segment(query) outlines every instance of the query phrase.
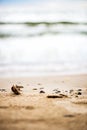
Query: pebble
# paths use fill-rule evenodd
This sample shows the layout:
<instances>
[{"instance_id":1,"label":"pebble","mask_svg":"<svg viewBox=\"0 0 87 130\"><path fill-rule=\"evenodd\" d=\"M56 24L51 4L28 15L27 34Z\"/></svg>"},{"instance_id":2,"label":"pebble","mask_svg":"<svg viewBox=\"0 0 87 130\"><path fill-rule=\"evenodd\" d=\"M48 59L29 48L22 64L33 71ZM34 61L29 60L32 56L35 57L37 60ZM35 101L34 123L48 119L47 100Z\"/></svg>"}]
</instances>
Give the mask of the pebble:
<instances>
[{"instance_id":1,"label":"pebble","mask_svg":"<svg viewBox=\"0 0 87 130\"><path fill-rule=\"evenodd\" d=\"M68 92L72 93L74 90L72 89Z\"/></svg>"},{"instance_id":2,"label":"pebble","mask_svg":"<svg viewBox=\"0 0 87 130\"><path fill-rule=\"evenodd\" d=\"M63 98L63 96L61 95L48 95L47 98Z\"/></svg>"},{"instance_id":3,"label":"pebble","mask_svg":"<svg viewBox=\"0 0 87 130\"><path fill-rule=\"evenodd\" d=\"M57 91L54 93L60 93L62 91Z\"/></svg>"},{"instance_id":4,"label":"pebble","mask_svg":"<svg viewBox=\"0 0 87 130\"><path fill-rule=\"evenodd\" d=\"M6 92L6 89L0 89L1 92Z\"/></svg>"},{"instance_id":5,"label":"pebble","mask_svg":"<svg viewBox=\"0 0 87 130\"><path fill-rule=\"evenodd\" d=\"M79 95L82 95L82 93L80 92L76 93Z\"/></svg>"},{"instance_id":6,"label":"pebble","mask_svg":"<svg viewBox=\"0 0 87 130\"><path fill-rule=\"evenodd\" d=\"M75 115L67 114L68 115L64 115L64 117L75 117Z\"/></svg>"},{"instance_id":7,"label":"pebble","mask_svg":"<svg viewBox=\"0 0 87 130\"><path fill-rule=\"evenodd\" d=\"M39 88L42 89L44 89L44 87Z\"/></svg>"},{"instance_id":8,"label":"pebble","mask_svg":"<svg viewBox=\"0 0 87 130\"><path fill-rule=\"evenodd\" d=\"M38 85L41 85L41 83L38 83Z\"/></svg>"},{"instance_id":9,"label":"pebble","mask_svg":"<svg viewBox=\"0 0 87 130\"><path fill-rule=\"evenodd\" d=\"M37 88L33 88L33 90L37 90Z\"/></svg>"},{"instance_id":10,"label":"pebble","mask_svg":"<svg viewBox=\"0 0 87 130\"><path fill-rule=\"evenodd\" d=\"M78 97L78 95L74 96L77 97Z\"/></svg>"},{"instance_id":11,"label":"pebble","mask_svg":"<svg viewBox=\"0 0 87 130\"><path fill-rule=\"evenodd\" d=\"M45 93L45 91L41 90L40 93Z\"/></svg>"},{"instance_id":12,"label":"pebble","mask_svg":"<svg viewBox=\"0 0 87 130\"><path fill-rule=\"evenodd\" d=\"M82 89L78 89L78 91L82 91Z\"/></svg>"},{"instance_id":13,"label":"pebble","mask_svg":"<svg viewBox=\"0 0 87 130\"><path fill-rule=\"evenodd\" d=\"M33 109L35 108L32 106L27 106L24 108L32 110Z\"/></svg>"},{"instance_id":14,"label":"pebble","mask_svg":"<svg viewBox=\"0 0 87 130\"><path fill-rule=\"evenodd\" d=\"M54 89L53 91L58 91L58 89Z\"/></svg>"}]
</instances>

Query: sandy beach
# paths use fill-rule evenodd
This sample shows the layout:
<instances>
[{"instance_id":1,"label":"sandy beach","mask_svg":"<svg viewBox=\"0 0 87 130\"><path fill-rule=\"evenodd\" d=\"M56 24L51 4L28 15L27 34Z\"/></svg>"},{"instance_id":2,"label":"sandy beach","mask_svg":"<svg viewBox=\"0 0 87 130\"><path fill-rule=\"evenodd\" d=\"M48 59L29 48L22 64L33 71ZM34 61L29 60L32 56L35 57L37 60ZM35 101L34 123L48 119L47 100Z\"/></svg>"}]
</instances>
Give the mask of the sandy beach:
<instances>
[{"instance_id":1,"label":"sandy beach","mask_svg":"<svg viewBox=\"0 0 87 130\"><path fill-rule=\"evenodd\" d=\"M0 130L87 130L87 0L0 0Z\"/></svg>"},{"instance_id":2,"label":"sandy beach","mask_svg":"<svg viewBox=\"0 0 87 130\"><path fill-rule=\"evenodd\" d=\"M87 128L87 75L76 75L68 76L70 75L66 76L45 76L18 78L0 78L0 130L50 130L86 130ZM14 94L11 90L11 88L13 84L21 85L25 88L23 88L20 95L18 95Z\"/></svg>"}]
</instances>

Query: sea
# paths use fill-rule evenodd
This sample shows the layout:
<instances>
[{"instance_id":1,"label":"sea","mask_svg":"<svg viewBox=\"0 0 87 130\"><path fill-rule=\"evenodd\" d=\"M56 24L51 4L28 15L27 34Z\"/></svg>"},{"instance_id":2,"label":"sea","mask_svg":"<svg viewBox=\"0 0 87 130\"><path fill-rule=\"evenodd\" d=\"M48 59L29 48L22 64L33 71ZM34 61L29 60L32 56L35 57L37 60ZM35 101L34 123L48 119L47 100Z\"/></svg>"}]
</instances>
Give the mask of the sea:
<instances>
[{"instance_id":1,"label":"sea","mask_svg":"<svg viewBox=\"0 0 87 130\"><path fill-rule=\"evenodd\" d=\"M43 1L39 0L38 2L34 1L30 3L8 3L4 4L0 3L0 77L5 77L11 76L9 77L19 76L48 75L81 74L87 74L87 0L45 0Z\"/></svg>"}]
</instances>

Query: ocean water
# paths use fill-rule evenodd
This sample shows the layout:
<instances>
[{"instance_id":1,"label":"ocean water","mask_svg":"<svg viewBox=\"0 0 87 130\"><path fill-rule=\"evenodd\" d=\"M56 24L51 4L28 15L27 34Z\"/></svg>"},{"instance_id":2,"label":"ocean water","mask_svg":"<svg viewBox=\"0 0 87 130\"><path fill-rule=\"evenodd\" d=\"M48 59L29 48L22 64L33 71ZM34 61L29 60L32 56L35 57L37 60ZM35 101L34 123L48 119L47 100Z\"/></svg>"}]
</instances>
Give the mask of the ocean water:
<instances>
[{"instance_id":1,"label":"ocean water","mask_svg":"<svg viewBox=\"0 0 87 130\"><path fill-rule=\"evenodd\" d=\"M72 74L87 73L87 1L85 0L47 0L47 1L24 4L0 4L0 76L20 76L39 75L43 75L52 74L56 75L65 74Z\"/></svg>"}]
</instances>

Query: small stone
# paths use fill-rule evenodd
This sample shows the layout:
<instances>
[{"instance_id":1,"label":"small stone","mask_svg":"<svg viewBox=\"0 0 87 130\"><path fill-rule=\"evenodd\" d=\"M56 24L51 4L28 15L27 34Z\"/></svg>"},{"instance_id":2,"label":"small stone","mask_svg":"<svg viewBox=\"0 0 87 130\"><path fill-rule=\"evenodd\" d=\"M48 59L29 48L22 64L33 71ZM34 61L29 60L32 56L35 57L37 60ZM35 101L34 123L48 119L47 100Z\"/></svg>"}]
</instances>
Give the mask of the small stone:
<instances>
[{"instance_id":1,"label":"small stone","mask_svg":"<svg viewBox=\"0 0 87 130\"><path fill-rule=\"evenodd\" d=\"M42 89L44 89L44 87L39 88Z\"/></svg>"},{"instance_id":2,"label":"small stone","mask_svg":"<svg viewBox=\"0 0 87 130\"><path fill-rule=\"evenodd\" d=\"M58 91L58 89L54 89L53 91Z\"/></svg>"},{"instance_id":3,"label":"small stone","mask_svg":"<svg viewBox=\"0 0 87 130\"><path fill-rule=\"evenodd\" d=\"M67 114L68 115L64 115L64 117L75 117L75 115Z\"/></svg>"},{"instance_id":4,"label":"small stone","mask_svg":"<svg viewBox=\"0 0 87 130\"><path fill-rule=\"evenodd\" d=\"M41 90L40 93L45 93L45 91Z\"/></svg>"},{"instance_id":5,"label":"small stone","mask_svg":"<svg viewBox=\"0 0 87 130\"><path fill-rule=\"evenodd\" d=\"M0 89L1 92L6 92L6 89Z\"/></svg>"},{"instance_id":6,"label":"small stone","mask_svg":"<svg viewBox=\"0 0 87 130\"><path fill-rule=\"evenodd\" d=\"M47 98L63 98L63 96L59 95L48 95Z\"/></svg>"},{"instance_id":7,"label":"small stone","mask_svg":"<svg viewBox=\"0 0 87 130\"><path fill-rule=\"evenodd\" d=\"M37 90L37 88L33 88L33 90Z\"/></svg>"},{"instance_id":8,"label":"small stone","mask_svg":"<svg viewBox=\"0 0 87 130\"><path fill-rule=\"evenodd\" d=\"M74 90L72 89L68 92L72 93Z\"/></svg>"},{"instance_id":9,"label":"small stone","mask_svg":"<svg viewBox=\"0 0 87 130\"><path fill-rule=\"evenodd\" d=\"M41 83L38 83L38 85L41 85Z\"/></svg>"},{"instance_id":10,"label":"small stone","mask_svg":"<svg viewBox=\"0 0 87 130\"><path fill-rule=\"evenodd\" d=\"M74 96L77 97L78 97L78 95Z\"/></svg>"},{"instance_id":11,"label":"small stone","mask_svg":"<svg viewBox=\"0 0 87 130\"><path fill-rule=\"evenodd\" d=\"M79 95L82 95L82 93L80 92L76 93Z\"/></svg>"},{"instance_id":12,"label":"small stone","mask_svg":"<svg viewBox=\"0 0 87 130\"><path fill-rule=\"evenodd\" d=\"M57 91L54 93L60 93L62 91Z\"/></svg>"},{"instance_id":13,"label":"small stone","mask_svg":"<svg viewBox=\"0 0 87 130\"><path fill-rule=\"evenodd\" d=\"M32 106L27 106L24 108L32 110L33 109L35 108Z\"/></svg>"},{"instance_id":14,"label":"small stone","mask_svg":"<svg viewBox=\"0 0 87 130\"><path fill-rule=\"evenodd\" d=\"M78 89L78 91L82 91L82 89Z\"/></svg>"}]
</instances>

